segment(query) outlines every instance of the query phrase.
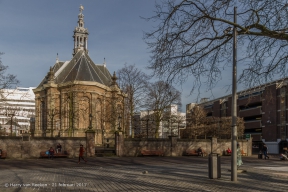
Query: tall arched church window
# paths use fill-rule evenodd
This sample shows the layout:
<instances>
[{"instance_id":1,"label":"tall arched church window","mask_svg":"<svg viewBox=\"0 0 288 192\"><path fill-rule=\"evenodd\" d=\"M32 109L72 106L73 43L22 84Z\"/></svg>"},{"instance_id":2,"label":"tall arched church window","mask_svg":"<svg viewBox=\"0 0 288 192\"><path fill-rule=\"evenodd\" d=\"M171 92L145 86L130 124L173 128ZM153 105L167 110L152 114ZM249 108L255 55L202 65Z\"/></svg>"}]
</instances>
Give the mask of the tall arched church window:
<instances>
[{"instance_id":1,"label":"tall arched church window","mask_svg":"<svg viewBox=\"0 0 288 192\"><path fill-rule=\"evenodd\" d=\"M91 113L90 108L90 101L88 97L81 97L80 99L79 97L78 104L79 113L78 111L79 117L79 121L78 126L79 124L79 129L87 129L89 125L89 114Z\"/></svg>"}]
</instances>

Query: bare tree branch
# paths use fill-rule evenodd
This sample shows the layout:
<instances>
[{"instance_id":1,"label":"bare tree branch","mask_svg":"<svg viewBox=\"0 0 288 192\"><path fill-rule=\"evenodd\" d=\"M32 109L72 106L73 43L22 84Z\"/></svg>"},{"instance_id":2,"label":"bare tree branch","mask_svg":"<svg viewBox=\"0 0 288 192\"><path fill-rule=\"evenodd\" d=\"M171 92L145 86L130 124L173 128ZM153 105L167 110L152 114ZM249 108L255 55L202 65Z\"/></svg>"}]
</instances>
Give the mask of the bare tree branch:
<instances>
[{"instance_id":1,"label":"bare tree branch","mask_svg":"<svg viewBox=\"0 0 288 192\"><path fill-rule=\"evenodd\" d=\"M172 104L178 105L178 108L181 108L181 93L170 84L166 82L162 81L158 81L154 83L147 83L146 88L146 94L144 102L146 107L148 111L153 111L154 121L156 125L155 126L155 136L157 139L159 135L159 131L160 123L164 117L164 113L168 110L170 110Z\"/></svg>"},{"instance_id":2,"label":"bare tree branch","mask_svg":"<svg viewBox=\"0 0 288 192\"><path fill-rule=\"evenodd\" d=\"M196 79L191 86L191 92L202 85L206 85L208 89L212 89L222 77L222 73L226 66L232 63L232 33L223 33L227 27L232 27L237 29L239 47L238 52L241 57L238 62L240 66L243 70L239 78L239 82L247 86L253 86L273 80L275 75L283 77L287 74L286 64L288 61L287 51L288 47L288 23L287 19L288 13L287 4L280 0L268 1L262 1L240 0L237 4L238 8L238 23L233 23L233 12L234 2L230 0L216 0L212 1L202 0L184 0L180 1L168 0L156 5L156 10L155 15L147 19L149 21L153 20L159 23L155 30L150 32L146 32L144 38L152 54L150 63L148 68L153 70L153 75L171 82L182 84L191 76Z\"/></svg>"},{"instance_id":3,"label":"bare tree branch","mask_svg":"<svg viewBox=\"0 0 288 192\"><path fill-rule=\"evenodd\" d=\"M19 82L16 78L16 76L11 74L9 74L5 75L8 68L8 66L4 66L1 60L1 56L0 58L0 90L3 89L7 89L13 87L11 86L16 86ZM0 52L0 56L4 54Z\"/></svg>"}]
</instances>

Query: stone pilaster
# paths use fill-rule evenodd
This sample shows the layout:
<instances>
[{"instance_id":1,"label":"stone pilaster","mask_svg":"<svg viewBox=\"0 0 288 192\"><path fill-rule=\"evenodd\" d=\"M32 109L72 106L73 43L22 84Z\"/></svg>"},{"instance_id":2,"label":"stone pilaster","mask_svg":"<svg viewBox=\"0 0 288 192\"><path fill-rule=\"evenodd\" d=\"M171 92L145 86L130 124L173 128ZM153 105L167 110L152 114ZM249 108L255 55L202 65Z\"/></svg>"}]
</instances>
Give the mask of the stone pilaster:
<instances>
[{"instance_id":1,"label":"stone pilaster","mask_svg":"<svg viewBox=\"0 0 288 192\"><path fill-rule=\"evenodd\" d=\"M87 156L91 157L95 155L95 131L93 130L88 130L84 133L86 133L86 148Z\"/></svg>"},{"instance_id":2,"label":"stone pilaster","mask_svg":"<svg viewBox=\"0 0 288 192\"><path fill-rule=\"evenodd\" d=\"M123 132L116 132L115 135L115 143L116 155L120 157L123 156L124 141Z\"/></svg>"},{"instance_id":3,"label":"stone pilaster","mask_svg":"<svg viewBox=\"0 0 288 192\"><path fill-rule=\"evenodd\" d=\"M74 92L73 90L72 96L73 100L72 98L73 111L72 114L73 112L73 117L72 122L73 120L72 127L72 136L75 137L75 128L78 128L79 124L79 113L78 98L78 92ZM81 131L83 135L83 131L81 129Z\"/></svg>"}]
</instances>

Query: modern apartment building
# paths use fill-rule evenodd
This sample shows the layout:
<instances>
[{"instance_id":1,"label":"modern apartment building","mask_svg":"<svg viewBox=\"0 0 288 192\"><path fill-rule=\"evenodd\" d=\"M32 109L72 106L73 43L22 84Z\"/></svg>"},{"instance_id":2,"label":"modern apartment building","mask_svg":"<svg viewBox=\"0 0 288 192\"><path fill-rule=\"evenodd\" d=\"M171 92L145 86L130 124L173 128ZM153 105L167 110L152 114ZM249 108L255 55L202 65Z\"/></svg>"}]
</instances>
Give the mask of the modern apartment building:
<instances>
[{"instance_id":1,"label":"modern apartment building","mask_svg":"<svg viewBox=\"0 0 288 192\"><path fill-rule=\"evenodd\" d=\"M287 122L288 116L287 112L288 108L287 102L288 96L287 92L288 90L288 79L281 79L266 84L237 92L238 99L237 100L237 115L245 120L245 134L251 134L254 143L261 142L270 143L270 145L276 153L276 148L281 151L278 144L284 141L287 143ZM227 95L213 100L203 99L198 105L202 106L207 111L207 116L222 117L231 116L232 99L231 95ZM186 104L186 113L189 114L195 103Z\"/></svg>"},{"instance_id":2,"label":"modern apartment building","mask_svg":"<svg viewBox=\"0 0 288 192\"><path fill-rule=\"evenodd\" d=\"M29 132L30 126L30 118L35 116L35 97L33 91L34 87L24 88L18 87L14 89L2 89L0 92L0 122L2 131L6 131L8 135L11 133L11 126L12 128L12 132L18 136L19 136L24 132Z\"/></svg>"},{"instance_id":3,"label":"modern apartment building","mask_svg":"<svg viewBox=\"0 0 288 192\"><path fill-rule=\"evenodd\" d=\"M173 135L178 135L180 138L180 132L181 130L186 128L186 113L182 113L178 111L178 106L176 105L171 105L169 109L163 115L160 119L158 131L159 135L159 138L168 138L168 136ZM155 133L157 125L155 118L154 114L153 116L154 111L141 111L136 115L135 114L134 119L132 129L135 129L131 132L133 133L135 137L154 138L155 138Z\"/></svg>"}]
</instances>

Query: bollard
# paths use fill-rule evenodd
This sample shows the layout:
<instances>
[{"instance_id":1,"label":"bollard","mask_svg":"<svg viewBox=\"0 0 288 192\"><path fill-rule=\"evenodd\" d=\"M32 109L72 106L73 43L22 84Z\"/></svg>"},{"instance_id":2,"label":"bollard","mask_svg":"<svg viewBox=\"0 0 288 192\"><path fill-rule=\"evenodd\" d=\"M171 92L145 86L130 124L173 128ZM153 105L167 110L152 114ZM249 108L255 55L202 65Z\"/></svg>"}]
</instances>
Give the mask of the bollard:
<instances>
[{"instance_id":1,"label":"bollard","mask_svg":"<svg viewBox=\"0 0 288 192\"><path fill-rule=\"evenodd\" d=\"M215 153L210 153L212 154L209 154L208 166L209 172L209 178L212 179L221 178L221 166L220 157L219 155Z\"/></svg>"}]
</instances>

